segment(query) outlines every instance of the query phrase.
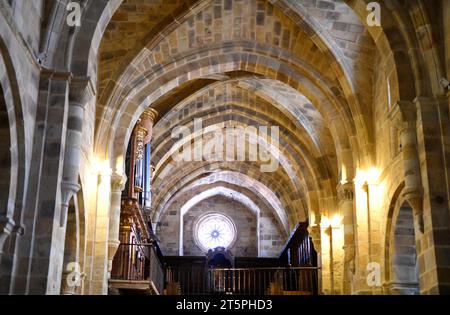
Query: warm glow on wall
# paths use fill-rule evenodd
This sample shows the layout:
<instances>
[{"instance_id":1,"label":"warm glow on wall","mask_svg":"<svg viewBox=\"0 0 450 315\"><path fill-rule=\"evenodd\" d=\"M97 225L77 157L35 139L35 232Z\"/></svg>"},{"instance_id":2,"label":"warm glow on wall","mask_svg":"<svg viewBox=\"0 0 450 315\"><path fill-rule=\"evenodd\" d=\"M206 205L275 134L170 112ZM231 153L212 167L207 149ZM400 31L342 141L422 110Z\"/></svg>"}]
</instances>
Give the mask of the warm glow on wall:
<instances>
[{"instance_id":1,"label":"warm glow on wall","mask_svg":"<svg viewBox=\"0 0 450 315\"><path fill-rule=\"evenodd\" d=\"M346 168L345 164L342 164L341 171L341 184L344 184L348 182L347 168Z\"/></svg>"},{"instance_id":2,"label":"warm glow on wall","mask_svg":"<svg viewBox=\"0 0 450 315\"><path fill-rule=\"evenodd\" d=\"M340 227L341 225L342 220L341 216L336 214L337 215L334 215L331 221L331 226L334 227Z\"/></svg>"},{"instance_id":3,"label":"warm glow on wall","mask_svg":"<svg viewBox=\"0 0 450 315\"><path fill-rule=\"evenodd\" d=\"M379 179L380 173L379 169L375 167L372 167L366 170L362 170L358 169L356 175L355 179L355 183L357 186L361 186L367 184L377 184Z\"/></svg>"},{"instance_id":4,"label":"warm glow on wall","mask_svg":"<svg viewBox=\"0 0 450 315\"><path fill-rule=\"evenodd\" d=\"M327 216L323 216L322 215L320 224L321 228L326 229L330 227L330 226L334 229L340 228L342 224L342 218L339 214L335 214L330 220Z\"/></svg>"},{"instance_id":5,"label":"warm glow on wall","mask_svg":"<svg viewBox=\"0 0 450 315\"><path fill-rule=\"evenodd\" d=\"M101 159L97 157L96 156L93 160L92 165L92 169L95 175L110 175L112 172L109 160L105 159Z\"/></svg>"},{"instance_id":6,"label":"warm glow on wall","mask_svg":"<svg viewBox=\"0 0 450 315\"><path fill-rule=\"evenodd\" d=\"M121 175L125 175L123 171L124 169L124 159L123 155L120 155L116 160L115 170L117 174Z\"/></svg>"},{"instance_id":7,"label":"warm glow on wall","mask_svg":"<svg viewBox=\"0 0 450 315\"><path fill-rule=\"evenodd\" d=\"M326 216L322 216L320 225L322 230L321 237L321 250L322 272L322 283L324 292L330 294L334 294L336 290L340 291L340 283L342 282L340 270L340 265L343 260L344 232L342 224L342 218L339 214L335 214L331 219Z\"/></svg>"},{"instance_id":8,"label":"warm glow on wall","mask_svg":"<svg viewBox=\"0 0 450 315\"><path fill-rule=\"evenodd\" d=\"M312 226L316 226L316 217L314 211L310 211L309 216L309 220L310 224L308 225Z\"/></svg>"}]
</instances>

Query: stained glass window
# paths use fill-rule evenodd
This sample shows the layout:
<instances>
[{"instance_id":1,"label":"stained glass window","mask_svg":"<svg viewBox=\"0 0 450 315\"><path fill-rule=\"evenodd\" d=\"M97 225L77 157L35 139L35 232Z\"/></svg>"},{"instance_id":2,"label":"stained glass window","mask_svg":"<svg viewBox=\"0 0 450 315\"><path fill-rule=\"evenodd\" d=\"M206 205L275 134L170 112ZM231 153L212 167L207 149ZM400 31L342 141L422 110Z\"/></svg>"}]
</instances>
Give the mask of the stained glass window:
<instances>
[{"instance_id":1,"label":"stained glass window","mask_svg":"<svg viewBox=\"0 0 450 315\"><path fill-rule=\"evenodd\" d=\"M222 247L227 248L232 245L236 237L236 229L234 224L229 218L224 215L216 213L218 214L210 214L206 215L200 219L196 225L195 230L196 241L201 248L206 251L218 247Z\"/></svg>"}]
</instances>

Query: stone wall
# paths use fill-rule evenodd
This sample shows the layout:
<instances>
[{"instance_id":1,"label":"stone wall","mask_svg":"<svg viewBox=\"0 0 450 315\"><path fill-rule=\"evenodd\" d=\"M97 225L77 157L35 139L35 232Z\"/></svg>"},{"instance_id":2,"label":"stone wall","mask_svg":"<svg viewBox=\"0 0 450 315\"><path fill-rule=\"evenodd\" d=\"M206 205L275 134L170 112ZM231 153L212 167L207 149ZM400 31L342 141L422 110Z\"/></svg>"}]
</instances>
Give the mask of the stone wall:
<instances>
[{"instance_id":1,"label":"stone wall","mask_svg":"<svg viewBox=\"0 0 450 315\"><path fill-rule=\"evenodd\" d=\"M240 202L220 195L217 195L201 201L190 209L184 216L183 235L183 255L204 255L196 245L193 236L193 228L196 220L206 213L213 212L222 213L229 216L234 222L237 228L238 240L231 249L233 255L241 257L278 257L286 240L286 236L283 232L273 214L263 203L257 203L260 212L259 215ZM195 191L189 194L177 198L168 205L161 217L160 228L157 232L161 249L165 255L179 255L180 211L181 207L190 199L189 195L195 195ZM259 231L257 232L257 223L259 221Z\"/></svg>"},{"instance_id":2,"label":"stone wall","mask_svg":"<svg viewBox=\"0 0 450 315\"><path fill-rule=\"evenodd\" d=\"M189 210L184 216L183 221L184 230L183 231L183 251L185 256L202 256L206 254L199 248L194 239L195 228L195 223L204 215L208 213L218 213L223 214L230 218L236 227L236 241L229 249L234 256L239 257L258 257L257 223L255 214L243 205L237 202L220 196L216 196L202 201Z\"/></svg>"},{"instance_id":3,"label":"stone wall","mask_svg":"<svg viewBox=\"0 0 450 315\"><path fill-rule=\"evenodd\" d=\"M143 107L157 103L163 115L179 104L192 107L193 111L183 116L186 107L169 114L182 117L176 123L189 119L201 112L215 124L232 118L242 122L275 122L283 126L283 156L288 167L296 172L262 176L249 165L201 164L189 170L164 161L166 168L155 182L155 193L164 191L156 206L161 214L159 235L164 253L177 255L179 247L180 208L205 187L219 188L214 182L204 182L196 188L178 194L190 181L198 183L213 172L226 170L243 176L227 178L226 187L248 197L260 211L258 218L245 202L223 197L203 200L187 212L185 226L186 253L196 253L189 228L196 215L214 206L235 217L242 239L236 245L236 255L258 255L276 258L288 235L272 206L281 200L281 209L288 210L290 228L308 215L322 266L322 291L326 293L389 293L390 285L395 279L392 266L395 224L404 217L398 211L405 200L411 204L419 269L421 293L449 293L449 186L448 182L449 94L438 81L443 77L450 79L450 5L444 0L418 6L413 0L399 7L384 6L382 27L367 27L365 1L275 1L202 1L199 5L191 1L155 1L144 5L141 0L109 1L104 15L105 1L84 1L90 10L83 21L86 30L107 29L106 33L96 32L94 40L84 33L74 47L90 49L91 42L100 45L99 64L74 56L76 66L90 63L94 83L99 73L99 85L93 87L89 98L80 97L72 89L78 79L73 74L86 74L82 69L45 69L70 57L64 7L65 1L9 0L0 2L0 31L1 135L11 139L1 143L0 170L12 176L1 181L0 238L0 293L59 294L62 277L65 229L64 208L69 198L64 166L80 163L79 180L71 178L72 190L80 182L85 236L80 242L82 269L86 274L81 293L106 294L109 264L114 253L115 230L120 213L117 202L124 179L122 147ZM83 133L80 141L70 137L69 108L75 101L84 108ZM382 267L382 286L370 287L367 283L367 265L376 262ZM217 107L216 96L227 95L230 85L236 98L225 109ZM66 160L66 149L81 146L80 162L70 149ZM258 194L270 195L257 184L272 188L270 198L264 199ZM347 185L342 195L335 189L338 183ZM441 9L443 22L435 23L440 16L430 14ZM333 222L334 215L344 217L342 222ZM164 131L156 135L167 138Z\"/></svg>"}]
</instances>

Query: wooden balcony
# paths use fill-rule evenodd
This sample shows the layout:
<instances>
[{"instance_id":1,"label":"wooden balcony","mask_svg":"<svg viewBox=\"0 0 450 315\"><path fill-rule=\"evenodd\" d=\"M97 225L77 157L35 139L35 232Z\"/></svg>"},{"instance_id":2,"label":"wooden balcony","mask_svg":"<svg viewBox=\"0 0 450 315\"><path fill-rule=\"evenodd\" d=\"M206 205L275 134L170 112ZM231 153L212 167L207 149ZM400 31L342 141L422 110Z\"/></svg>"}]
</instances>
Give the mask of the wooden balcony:
<instances>
[{"instance_id":1,"label":"wooden balcony","mask_svg":"<svg viewBox=\"0 0 450 315\"><path fill-rule=\"evenodd\" d=\"M314 295L318 294L318 268L314 267L295 267L251 268L203 268L193 265L188 268L166 267L166 289L168 288L167 294L196 295L250 295L254 296L275 295ZM173 292L173 287L178 287L178 292Z\"/></svg>"},{"instance_id":2,"label":"wooden balcony","mask_svg":"<svg viewBox=\"0 0 450 315\"><path fill-rule=\"evenodd\" d=\"M164 290L164 269L158 256L157 247L153 244L121 244L113 260L113 266L109 282L110 294L135 294L162 295Z\"/></svg>"},{"instance_id":3,"label":"wooden balcony","mask_svg":"<svg viewBox=\"0 0 450 315\"><path fill-rule=\"evenodd\" d=\"M306 225L299 224L291 236L279 257L273 258L232 257L230 253L224 248L219 247L202 257L172 256L163 257L156 241L148 244L136 242L121 244L114 258L110 282L110 293L121 294L198 295L315 295L319 293L318 283L320 268L317 267L316 253L306 230ZM126 240L134 233L127 233Z\"/></svg>"}]
</instances>

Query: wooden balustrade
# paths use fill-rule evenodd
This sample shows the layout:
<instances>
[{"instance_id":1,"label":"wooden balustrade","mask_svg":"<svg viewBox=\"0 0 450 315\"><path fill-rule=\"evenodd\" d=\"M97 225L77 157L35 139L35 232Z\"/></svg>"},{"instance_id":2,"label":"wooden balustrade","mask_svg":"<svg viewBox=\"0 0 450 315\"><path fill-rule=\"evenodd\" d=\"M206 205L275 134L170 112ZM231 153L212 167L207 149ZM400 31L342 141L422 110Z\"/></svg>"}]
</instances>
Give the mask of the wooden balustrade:
<instances>
[{"instance_id":1,"label":"wooden balustrade","mask_svg":"<svg viewBox=\"0 0 450 315\"><path fill-rule=\"evenodd\" d=\"M291 267L269 268L210 268L193 265L189 267L185 266L175 266L166 268L166 286L169 294L177 294L171 288L178 286L182 295L218 295L222 294L227 295L314 295L318 294L318 274L319 268L315 267Z\"/></svg>"},{"instance_id":2,"label":"wooden balustrade","mask_svg":"<svg viewBox=\"0 0 450 315\"><path fill-rule=\"evenodd\" d=\"M130 244L120 244L113 261L113 266L111 274L111 280L119 280L123 282L136 283L148 282L148 287L154 294L163 294L164 288L164 269L159 257L155 244L148 244L144 243L136 244L128 243Z\"/></svg>"}]
</instances>

